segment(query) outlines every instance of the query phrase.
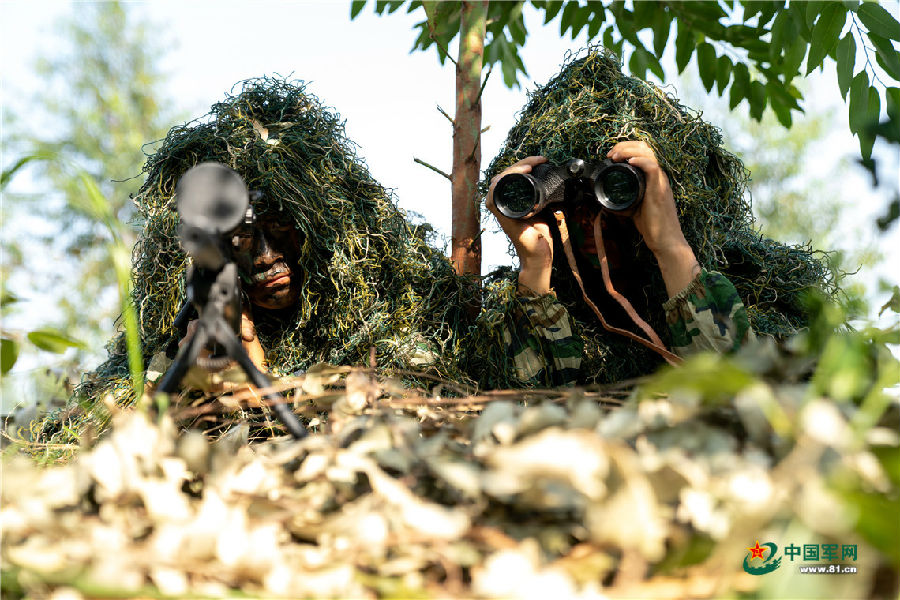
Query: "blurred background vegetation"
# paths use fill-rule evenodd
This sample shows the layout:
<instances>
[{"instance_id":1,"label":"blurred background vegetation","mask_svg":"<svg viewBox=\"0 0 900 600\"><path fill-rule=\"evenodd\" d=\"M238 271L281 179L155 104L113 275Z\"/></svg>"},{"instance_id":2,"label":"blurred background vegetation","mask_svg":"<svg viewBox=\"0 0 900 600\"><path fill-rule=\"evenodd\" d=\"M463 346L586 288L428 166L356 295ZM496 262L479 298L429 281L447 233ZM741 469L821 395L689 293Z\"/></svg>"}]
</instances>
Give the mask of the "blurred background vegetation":
<instances>
[{"instance_id":1,"label":"blurred background vegetation","mask_svg":"<svg viewBox=\"0 0 900 600\"><path fill-rule=\"evenodd\" d=\"M79 200L84 188L76 173L82 170L92 176L120 224L121 242L129 248L139 227L129 197L140 185L144 146L162 138L169 127L187 118L176 107L185 105L170 94L170 74L161 66L178 54L168 35L170 23L151 21L139 5L115 2L81 3L54 25L54 38L42 46L33 68L42 82L41 91L24 104L5 103L3 114L4 187L15 177L28 180L28 193L7 186L1 208L4 368L16 357L19 365L2 380L4 412L20 401L67 397L66 378L74 382L103 358L105 344L112 336L120 311L110 253L111 229L88 214ZM883 261L882 242L858 216L858 199L843 197L839 183L861 170L852 158L859 150L852 146L834 163L833 134L845 116L844 108L809 102L803 118L796 118L787 130L768 108L759 122L749 116L749 102L729 111L724 98L702 92L706 84L690 69L668 80L683 103L703 111L705 119L722 127L727 146L741 156L751 173L754 205L762 231L774 238L832 252L835 271L849 274L841 283L848 295L849 317L874 316L876 288L868 274ZM799 84L806 98L815 100L816 91ZM896 146L887 155L896 158ZM623 38L614 42L622 50ZM573 39L577 31L570 21Z\"/></svg>"},{"instance_id":2,"label":"blurred background vegetation","mask_svg":"<svg viewBox=\"0 0 900 600\"><path fill-rule=\"evenodd\" d=\"M34 68L44 87L28 104L27 114L4 110L4 154L19 160L4 166L7 182L27 163L36 192L4 192L2 215L4 313L38 310L34 321L43 336L4 329L4 336L19 342L19 358L29 370L3 378L3 397L45 400L65 398L80 374L103 358L121 310L111 252L112 231L84 202L86 191L79 173L90 175L109 205L106 209L121 225L122 244L130 248L140 227L130 196L140 187L145 145L163 138L170 127L184 118L163 91L167 76L160 66L170 46L158 34L166 28L142 17L131 6L116 1L81 4L79 10L55 24L59 37L38 56Z\"/></svg>"}]
</instances>

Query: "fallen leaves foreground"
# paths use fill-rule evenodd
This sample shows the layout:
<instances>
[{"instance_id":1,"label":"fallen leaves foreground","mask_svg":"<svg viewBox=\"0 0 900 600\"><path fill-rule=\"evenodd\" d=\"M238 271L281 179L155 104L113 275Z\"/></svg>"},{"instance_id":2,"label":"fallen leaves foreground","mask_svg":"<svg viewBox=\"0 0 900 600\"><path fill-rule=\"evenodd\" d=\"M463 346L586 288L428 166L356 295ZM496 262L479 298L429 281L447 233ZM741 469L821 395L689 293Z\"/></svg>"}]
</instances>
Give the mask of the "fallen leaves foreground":
<instances>
[{"instance_id":1,"label":"fallen leaves foreground","mask_svg":"<svg viewBox=\"0 0 900 600\"><path fill-rule=\"evenodd\" d=\"M137 410L119 411L108 434L65 465L42 469L21 455L4 461L1 520L4 595L64 598L95 597L305 597L372 597L376 596L545 598L598 597L717 597L737 591L794 595L821 592L832 597L859 597L870 593L877 566L887 560L855 533L859 518L831 485L835 478L896 505L898 491L871 450L899 444L895 430L874 428L862 442L852 433L846 407L810 397L803 386L773 388L761 381L745 387L727 406L711 406L693 392L630 399L611 411L593 395L574 389L543 401L514 402L499 396L447 403L435 398L391 400L383 382L352 372L342 387L320 387L319 396L333 398L323 430L298 443L283 438L247 445L245 423L212 445L201 432L181 432L168 415L157 419ZM749 576L741 567L748 545L767 539L800 544L830 540L859 545L858 576L800 577L794 564L764 577Z\"/></svg>"}]
</instances>

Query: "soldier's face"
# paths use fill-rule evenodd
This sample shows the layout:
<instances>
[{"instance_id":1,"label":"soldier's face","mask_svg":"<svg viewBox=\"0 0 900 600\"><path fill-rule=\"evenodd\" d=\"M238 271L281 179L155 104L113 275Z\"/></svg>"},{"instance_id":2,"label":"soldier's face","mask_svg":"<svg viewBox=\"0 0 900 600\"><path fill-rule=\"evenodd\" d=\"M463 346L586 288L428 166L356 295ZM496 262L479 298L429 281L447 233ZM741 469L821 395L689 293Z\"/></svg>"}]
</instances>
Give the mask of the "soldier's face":
<instances>
[{"instance_id":1,"label":"soldier's face","mask_svg":"<svg viewBox=\"0 0 900 600\"><path fill-rule=\"evenodd\" d=\"M277 310L288 308L294 305L299 297L303 275L298 263L298 257L302 236L293 226L288 219L278 215L261 216L251 231L239 232L237 236L237 250L243 257L239 265L244 274L244 286L252 304L266 309Z\"/></svg>"}]
</instances>

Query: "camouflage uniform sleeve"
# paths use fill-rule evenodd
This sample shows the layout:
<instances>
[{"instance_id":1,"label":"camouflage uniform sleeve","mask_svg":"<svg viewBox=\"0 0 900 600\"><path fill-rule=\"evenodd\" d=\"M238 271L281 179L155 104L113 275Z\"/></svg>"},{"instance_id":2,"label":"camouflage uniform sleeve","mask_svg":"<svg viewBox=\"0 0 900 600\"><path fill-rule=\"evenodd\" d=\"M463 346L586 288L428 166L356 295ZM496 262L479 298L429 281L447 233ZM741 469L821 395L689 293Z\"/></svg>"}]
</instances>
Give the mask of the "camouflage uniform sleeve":
<instances>
[{"instance_id":1,"label":"camouflage uniform sleeve","mask_svg":"<svg viewBox=\"0 0 900 600\"><path fill-rule=\"evenodd\" d=\"M575 384L579 374L583 349L582 338L573 332L572 321L565 307L559 302L554 293L542 295L517 295L513 301L512 311L508 315L503 337L507 352L514 366L516 378L522 385L545 386L558 386Z\"/></svg>"},{"instance_id":2,"label":"camouflage uniform sleeve","mask_svg":"<svg viewBox=\"0 0 900 600\"><path fill-rule=\"evenodd\" d=\"M663 304L669 329L671 333L673 350L682 357L703 351L732 352L755 336L749 324L747 312L732 283L721 273L704 269L686 288Z\"/></svg>"}]
</instances>

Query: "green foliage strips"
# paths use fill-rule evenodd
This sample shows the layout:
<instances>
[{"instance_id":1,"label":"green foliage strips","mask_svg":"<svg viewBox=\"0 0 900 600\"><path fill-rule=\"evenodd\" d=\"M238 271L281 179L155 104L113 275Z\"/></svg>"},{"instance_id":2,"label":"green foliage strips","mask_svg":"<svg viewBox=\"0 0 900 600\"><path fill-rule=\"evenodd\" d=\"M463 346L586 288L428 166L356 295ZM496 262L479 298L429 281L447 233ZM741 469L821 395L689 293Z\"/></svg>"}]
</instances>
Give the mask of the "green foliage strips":
<instances>
[{"instance_id":1,"label":"green foliage strips","mask_svg":"<svg viewBox=\"0 0 900 600\"><path fill-rule=\"evenodd\" d=\"M558 18L560 35L574 38L584 31L590 41L596 40L620 56L629 55L627 63L631 75L644 78L648 71L665 80L661 59L667 47L674 44L677 70L682 73L695 56L698 73L705 89L723 96L727 87L732 108L745 101L754 119L760 120L768 105L786 128L791 126L795 112L801 112L802 94L793 81L818 68L825 68L825 57L835 58L841 96L846 96L850 79L858 78L858 88L848 104L852 130L859 138L863 158L869 158L875 134L862 125L878 121L880 104L875 100L884 93L890 98L900 79L900 57L893 44L900 39L900 22L877 2L732 1L714 2L646 1L627 3L620 0L588 1L532 0L532 6L543 13L545 25ZM528 76L519 51L528 38L522 14L525 0L489 3L485 66L500 65L507 86L517 86L520 75ZM408 13L422 8L426 18L415 26L418 32L412 50L426 50L434 45L443 64L450 42L458 35L460 1L430 2L375 1L376 14L393 13L405 5ZM351 18L355 18L366 4L366 0L351 1ZM854 75L856 54L865 55L866 63ZM876 62L889 79L885 81L872 65Z\"/></svg>"}]
</instances>

